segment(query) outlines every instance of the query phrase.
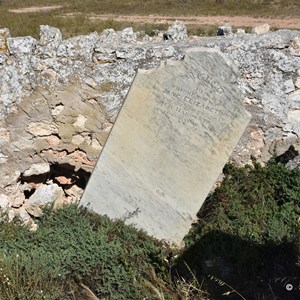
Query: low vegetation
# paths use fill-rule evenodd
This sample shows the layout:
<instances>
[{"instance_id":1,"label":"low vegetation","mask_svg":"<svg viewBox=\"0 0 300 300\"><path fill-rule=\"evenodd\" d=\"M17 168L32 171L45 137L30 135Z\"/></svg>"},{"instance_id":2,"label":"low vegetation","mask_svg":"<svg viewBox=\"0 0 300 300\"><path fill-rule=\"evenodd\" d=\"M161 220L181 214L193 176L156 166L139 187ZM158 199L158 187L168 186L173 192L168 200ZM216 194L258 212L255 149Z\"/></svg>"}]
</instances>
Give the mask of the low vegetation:
<instances>
[{"instance_id":1,"label":"low vegetation","mask_svg":"<svg viewBox=\"0 0 300 300\"><path fill-rule=\"evenodd\" d=\"M99 217L78 209L75 205L65 207L55 212L48 209L39 223L39 228L37 232L31 232L25 227L15 224L8 224L4 221L1 222L1 229L0 242L1 246L0 263L0 277L3 282L0 286L0 299L87 299L87 288L91 290L102 299L137 299L149 296L153 293L154 286L159 291L166 287L166 268L163 260L168 250L160 243L135 230L131 227L125 226L121 221L111 222L105 217Z\"/></svg>"},{"instance_id":2,"label":"low vegetation","mask_svg":"<svg viewBox=\"0 0 300 300\"><path fill-rule=\"evenodd\" d=\"M234 291L238 291L247 299L274 299L272 295L283 297L277 299L299 299L300 273L300 169L289 169L272 159L264 168L259 164L254 162L254 167L247 166L242 168L229 164L224 168L225 177L221 185L206 200L198 215L199 219L185 239L186 247L177 266L177 272L182 275L191 272L205 281L204 287L217 299L224 293L228 292L237 295ZM294 291L287 295L286 284L294 284ZM215 284L220 285L217 290Z\"/></svg>"},{"instance_id":3,"label":"low vegetation","mask_svg":"<svg viewBox=\"0 0 300 300\"><path fill-rule=\"evenodd\" d=\"M64 0L52 0L50 4L48 0L2 0L0 7L0 27L9 27L13 36L31 35L37 38L40 24L52 25L61 29L65 37L88 33L94 31L100 32L105 28L121 29L126 27L131 26L137 31L147 29L148 33L155 29L166 29L169 24L140 24L128 22L117 22L113 20L102 20L90 17L99 14L140 15L189 16L202 16L213 15L240 16L244 15L257 17L262 16L290 16L299 17L300 11L299 0L202 0L168 0L164 1L154 0L118 0L114 1L108 0ZM40 7L59 4L61 8L53 10L22 13L14 13L9 10L27 7ZM191 35L199 32L206 35L215 34L215 26L201 25L203 26L187 25Z\"/></svg>"},{"instance_id":4,"label":"low vegetation","mask_svg":"<svg viewBox=\"0 0 300 300\"><path fill-rule=\"evenodd\" d=\"M287 295L286 285L299 281L300 231L300 169L291 170L271 160L264 168L255 162L253 167L239 168L230 164L224 168L225 177L223 183L207 199L198 215L199 219L185 239L186 247L180 250L172 249L166 245L129 226L124 225L122 221L112 222L107 217L94 215L72 205L53 212L49 207L42 218L37 221L39 228L36 232L31 232L16 220L9 224L3 216L0 223L0 299L14 300L67 299L117 299L221 299L227 295L224 299L271 299L272 295L287 297L282 299L299 299L296 289Z\"/></svg>"}]
</instances>

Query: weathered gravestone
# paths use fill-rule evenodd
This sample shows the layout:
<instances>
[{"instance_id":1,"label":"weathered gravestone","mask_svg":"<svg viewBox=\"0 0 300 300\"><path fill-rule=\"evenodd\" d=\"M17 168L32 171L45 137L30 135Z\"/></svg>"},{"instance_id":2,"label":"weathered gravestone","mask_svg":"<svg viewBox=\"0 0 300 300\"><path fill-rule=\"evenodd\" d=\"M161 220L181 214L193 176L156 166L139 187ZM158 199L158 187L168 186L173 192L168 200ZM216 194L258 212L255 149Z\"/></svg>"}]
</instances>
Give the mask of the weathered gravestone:
<instances>
[{"instance_id":1,"label":"weathered gravestone","mask_svg":"<svg viewBox=\"0 0 300 300\"><path fill-rule=\"evenodd\" d=\"M224 55L215 50L192 49L187 51L183 61L169 61L156 69L148 70L139 70L102 152L86 189L80 204L96 212L114 218L124 218L127 223L133 223L155 237L179 244L188 231L192 221L222 170L249 121L251 116L243 109L241 96L236 84L236 74L234 68Z\"/></svg>"}]
</instances>

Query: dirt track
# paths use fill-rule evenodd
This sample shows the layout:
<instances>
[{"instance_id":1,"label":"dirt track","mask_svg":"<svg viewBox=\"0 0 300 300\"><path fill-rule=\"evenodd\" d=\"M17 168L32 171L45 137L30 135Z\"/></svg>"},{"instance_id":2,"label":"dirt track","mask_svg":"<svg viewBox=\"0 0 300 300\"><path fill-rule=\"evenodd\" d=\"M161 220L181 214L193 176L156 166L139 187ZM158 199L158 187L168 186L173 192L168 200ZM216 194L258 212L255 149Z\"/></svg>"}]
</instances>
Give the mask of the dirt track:
<instances>
[{"instance_id":1,"label":"dirt track","mask_svg":"<svg viewBox=\"0 0 300 300\"><path fill-rule=\"evenodd\" d=\"M51 6L35 6L24 8L14 9L10 9L9 12L11 12L19 14L24 13L41 12L46 12L48 11L62 8L64 6L58 5L53 5Z\"/></svg>"},{"instance_id":2,"label":"dirt track","mask_svg":"<svg viewBox=\"0 0 300 300\"><path fill-rule=\"evenodd\" d=\"M156 24L167 23L171 23L175 20L179 20L183 21L187 25L219 25L229 23L233 26L240 27L253 27L267 23L275 28L300 29L300 18L269 18L265 17L261 18L257 18L245 16L232 16L234 17L226 16L199 16L174 17L154 15L145 16L135 15L122 15L107 14L103 15L91 15L90 19L107 20L124 21L128 22L139 23L152 23Z\"/></svg>"},{"instance_id":3,"label":"dirt track","mask_svg":"<svg viewBox=\"0 0 300 300\"><path fill-rule=\"evenodd\" d=\"M293 18L285 17L280 18L258 17L259 18L244 16L179 16L175 17L156 15L140 16L142 15L127 15L105 14L92 14L88 15L91 20L112 20L124 22L141 23L164 24L169 24L176 20L181 20L187 25L221 25L229 22L232 26L239 27L253 27L267 23L274 28L300 29L300 18L291 17ZM43 7L35 6L31 7L9 10L10 12L19 13L25 13L46 11L59 9L63 6L47 6ZM69 13L63 15L70 17L81 13Z\"/></svg>"}]
</instances>

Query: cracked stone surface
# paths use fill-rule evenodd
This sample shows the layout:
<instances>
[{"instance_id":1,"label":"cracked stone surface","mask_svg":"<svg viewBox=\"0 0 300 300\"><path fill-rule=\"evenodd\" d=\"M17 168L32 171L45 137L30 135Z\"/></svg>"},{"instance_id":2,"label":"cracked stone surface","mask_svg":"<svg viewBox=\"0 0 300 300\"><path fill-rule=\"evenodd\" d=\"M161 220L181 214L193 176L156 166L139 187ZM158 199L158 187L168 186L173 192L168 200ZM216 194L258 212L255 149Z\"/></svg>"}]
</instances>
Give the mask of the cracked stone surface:
<instances>
[{"instance_id":1,"label":"cracked stone surface","mask_svg":"<svg viewBox=\"0 0 300 300\"><path fill-rule=\"evenodd\" d=\"M237 67L239 74L239 86L245 98L244 106L252 115L252 119L231 158L240 164L250 163L252 156L265 163L272 155L280 156L300 142L300 31L286 30L267 32L266 28L255 34L247 34L240 32L225 36L213 37L187 37L184 25L177 22L167 31L171 38L165 40L162 31L153 37L138 38L131 28L118 32L108 28L101 33L95 33L63 40L60 30L46 25L40 27L40 39L36 40L31 37L11 37L7 28L0 28L0 165L2 173L0 180L0 206L6 207L8 198L8 207L22 205L9 212L12 218L17 209L24 208L30 196L42 185L50 185L49 180L64 188L64 201L69 202L79 198L115 121L138 68L149 69L157 66L168 59L179 60L183 58L185 49L195 47L217 48L227 56ZM28 216L23 210L24 220Z\"/></svg>"}]
</instances>

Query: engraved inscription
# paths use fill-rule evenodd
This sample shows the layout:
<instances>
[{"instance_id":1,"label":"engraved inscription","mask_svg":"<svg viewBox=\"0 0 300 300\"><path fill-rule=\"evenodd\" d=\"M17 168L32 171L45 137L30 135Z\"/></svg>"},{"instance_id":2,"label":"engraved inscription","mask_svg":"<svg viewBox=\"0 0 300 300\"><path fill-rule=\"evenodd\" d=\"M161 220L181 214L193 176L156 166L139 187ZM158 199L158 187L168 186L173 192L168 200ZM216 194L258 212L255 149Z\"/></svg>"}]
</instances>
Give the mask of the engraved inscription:
<instances>
[{"instance_id":1,"label":"engraved inscription","mask_svg":"<svg viewBox=\"0 0 300 300\"><path fill-rule=\"evenodd\" d=\"M129 92L110 135L102 151L94 173L89 182L80 205L91 207L95 211L113 218L120 218L130 215L125 222L134 224L139 228L146 230L150 235L173 242L179 243L188 231L192 218L197 212L227 160L249 120L249 115L243 110L239 89L231 83L235 81L235 72L223 55L215 50L189 49L182 62L167 62L156 69L139 71ZM132 214L138 210L138 214Z\"/></svg>"},{"instance_id":2,"label":"engraved inscription","mask_svg":"<svg viewBox=\"0 0 300 300\"><path fill-rule=\"evenodd\" d=\"M220 95L221 94L225 91L224 90L213 78L213 77L207 74L203 73L197 73L191 72L187 74L182 73L178 76L183 79L187 79L200 80L208 87L215 91L216 93Z\"/></svg>"}]
</instances>

